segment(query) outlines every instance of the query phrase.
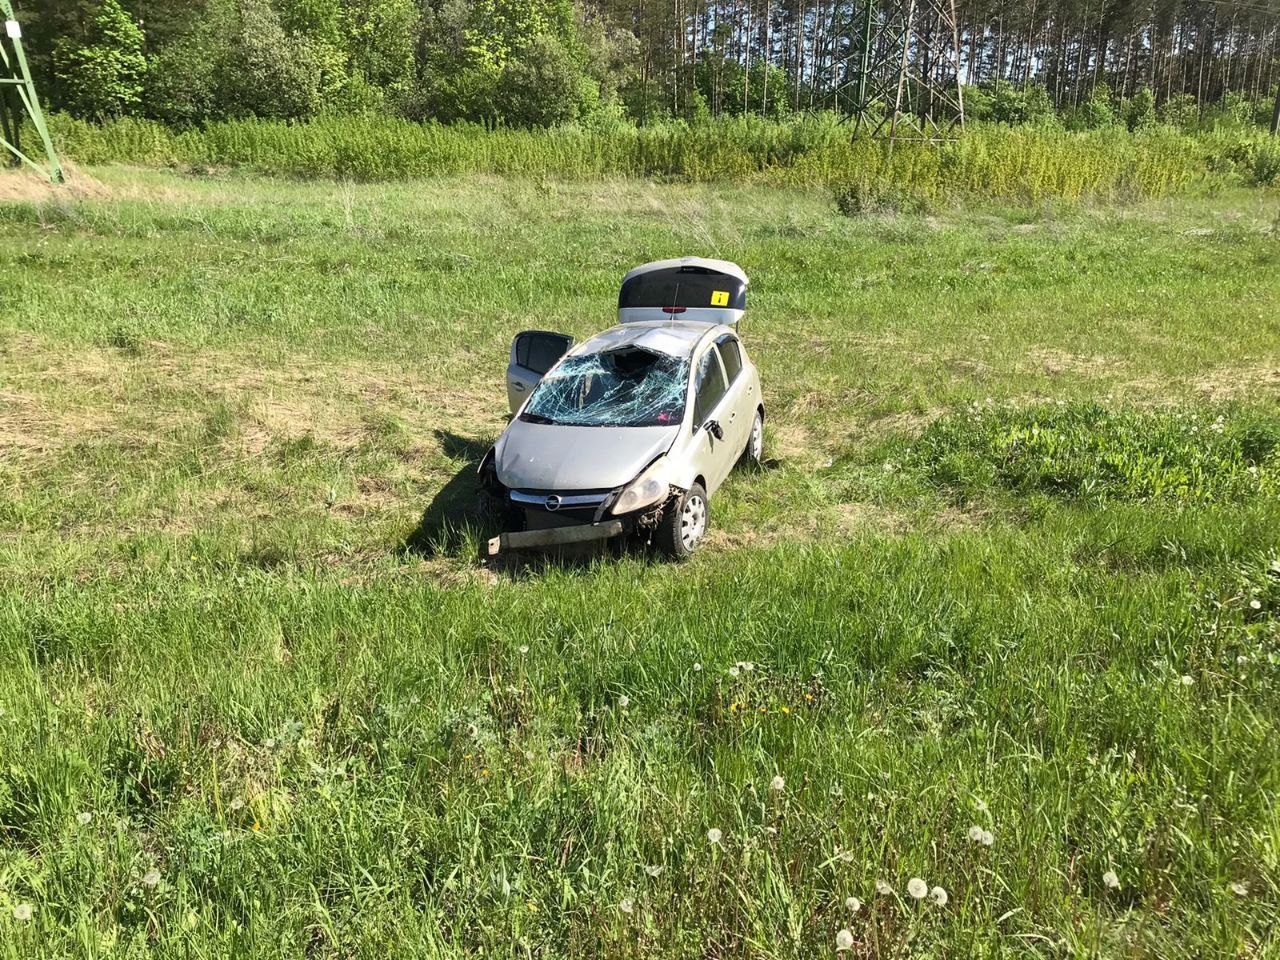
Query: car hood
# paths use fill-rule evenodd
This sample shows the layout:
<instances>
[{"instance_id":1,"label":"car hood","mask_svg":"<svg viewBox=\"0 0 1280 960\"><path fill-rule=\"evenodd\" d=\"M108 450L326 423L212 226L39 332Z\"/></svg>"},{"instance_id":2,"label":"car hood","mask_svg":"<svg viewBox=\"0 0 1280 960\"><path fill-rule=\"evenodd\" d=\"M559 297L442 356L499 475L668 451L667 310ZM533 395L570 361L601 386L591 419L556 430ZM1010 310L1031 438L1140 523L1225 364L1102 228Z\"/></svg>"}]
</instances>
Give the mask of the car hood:
<instances>
[{"instance_id":1,"label":"car hood","mask_svg":"<svg viewBox=\"0 0 1280 960\"><path fill-rule=\"evenodd\" d=\"M646 427L591 427L536 424L517 419L511 423L495 445L495 464L498 480L508 488L543 490L585 490L614 488L630 482L657 457L670 449L680 429L679 425Z\"/></svg>"}]
</instances>

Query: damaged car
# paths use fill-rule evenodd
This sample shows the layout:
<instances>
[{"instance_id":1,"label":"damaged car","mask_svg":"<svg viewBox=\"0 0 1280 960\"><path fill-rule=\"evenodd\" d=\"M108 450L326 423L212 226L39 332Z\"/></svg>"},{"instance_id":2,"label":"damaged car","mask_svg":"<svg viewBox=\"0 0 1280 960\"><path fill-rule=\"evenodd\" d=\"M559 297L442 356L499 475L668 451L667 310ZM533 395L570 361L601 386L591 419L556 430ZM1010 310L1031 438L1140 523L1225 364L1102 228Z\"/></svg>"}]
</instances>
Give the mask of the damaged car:
<instances>
[{"instance_id":1,"label":"damaged car","mask_svg":"<svg viewBox=\"0 0 1280 960\"><path fill-rule=\"evenodd\" d=\"M744 311L748 278L739 266L726 261L686 257L642 265L625 275L617 303L619 324L577 345L567 334L525 330L513 339L506 381L512 420L479 465L482 488L499 503L507 531L489 541L489 555L520 548L541 548L620 537L638 538L676 560L693 554L708 529L710 499L739 460L759 462L763 453L764 410L759 374L742 345L737 328Z\"/></svg>"}]
</instances>

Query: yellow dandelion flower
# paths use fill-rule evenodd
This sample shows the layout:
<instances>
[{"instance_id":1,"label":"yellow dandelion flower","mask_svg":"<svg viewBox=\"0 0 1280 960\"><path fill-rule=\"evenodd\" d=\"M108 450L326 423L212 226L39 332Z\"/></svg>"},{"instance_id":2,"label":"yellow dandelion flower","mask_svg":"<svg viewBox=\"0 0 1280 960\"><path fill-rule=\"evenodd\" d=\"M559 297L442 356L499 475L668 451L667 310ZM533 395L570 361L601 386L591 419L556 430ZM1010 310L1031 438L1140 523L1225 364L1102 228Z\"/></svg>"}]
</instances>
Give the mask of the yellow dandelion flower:
<instances>
[{"instance_id":1,"label":"yellow dandelion flower","mask_svg":"<svg viewBox=\"0 0 1280 960\"><path fill-rule=\"evenodd\" d=\"M791 711L789 706L785 705L781 707L781 711L784 715L788 715Z\"/></svg>"}]
</instances>

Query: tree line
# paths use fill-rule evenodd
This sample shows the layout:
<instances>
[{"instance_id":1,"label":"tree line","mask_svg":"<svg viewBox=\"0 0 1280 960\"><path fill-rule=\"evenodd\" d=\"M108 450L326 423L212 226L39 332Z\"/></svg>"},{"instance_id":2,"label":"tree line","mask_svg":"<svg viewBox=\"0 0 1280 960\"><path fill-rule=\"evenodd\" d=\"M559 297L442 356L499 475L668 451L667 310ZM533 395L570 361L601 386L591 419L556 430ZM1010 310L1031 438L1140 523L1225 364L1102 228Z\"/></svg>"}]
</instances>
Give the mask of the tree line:
<instances>
[{"instance_id":1,"label":"tree line","mask_svg":"<svg viewBox=\"0 0 1280 960\"><path fill-rule=\"evenodd\" d=\"M815 109L849 110L868 0L17 0L32 66L49 107L83 117L146 116L181 125L248 116L296 120L337 113L388 113L413 119L535 126L573 121L690 119L747 114L781 117ZM1280 0L955 0L959 58L949 57L936 72L965 86L968 116L1016 122L1057 115L1082 126L1125 120L1132 126L1163 119L1186 126L1221 116L1266 124L1280 104Z\"/></svg>"}]
</instances>

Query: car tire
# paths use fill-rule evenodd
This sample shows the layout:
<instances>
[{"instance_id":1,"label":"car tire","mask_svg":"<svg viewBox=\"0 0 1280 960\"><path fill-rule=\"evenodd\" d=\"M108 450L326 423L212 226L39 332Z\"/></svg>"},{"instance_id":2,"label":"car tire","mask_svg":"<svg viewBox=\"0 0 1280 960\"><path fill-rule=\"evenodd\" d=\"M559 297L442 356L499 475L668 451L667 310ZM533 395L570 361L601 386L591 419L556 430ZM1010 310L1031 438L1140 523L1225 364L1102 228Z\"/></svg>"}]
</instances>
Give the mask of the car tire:
<instances>
[{"instance_id":1,"label":"car tire","mask_svg":"<svg viewBox=\"0 0 1280 960\"><path fill-rule=\"evenodd\" d=\"M762 412L758 408L755 413L751 429L748 436L747 442L740 460L742 464L752 466L760 466L763 461L764 445L764 420Z\"/></svg>"},{"instance_id":2,"label":"car tire","mask_svg":"<svg viewBox=\"0 0 1280 960\"><path fill-rule=\"evenodd\" d=\"M669 559L682 560L693 554L705 533L709 520L708 498L702 484L694 483L691 488L674 500L664 514L655 539L659 551Z\"/></svg>"}]
</instances>

